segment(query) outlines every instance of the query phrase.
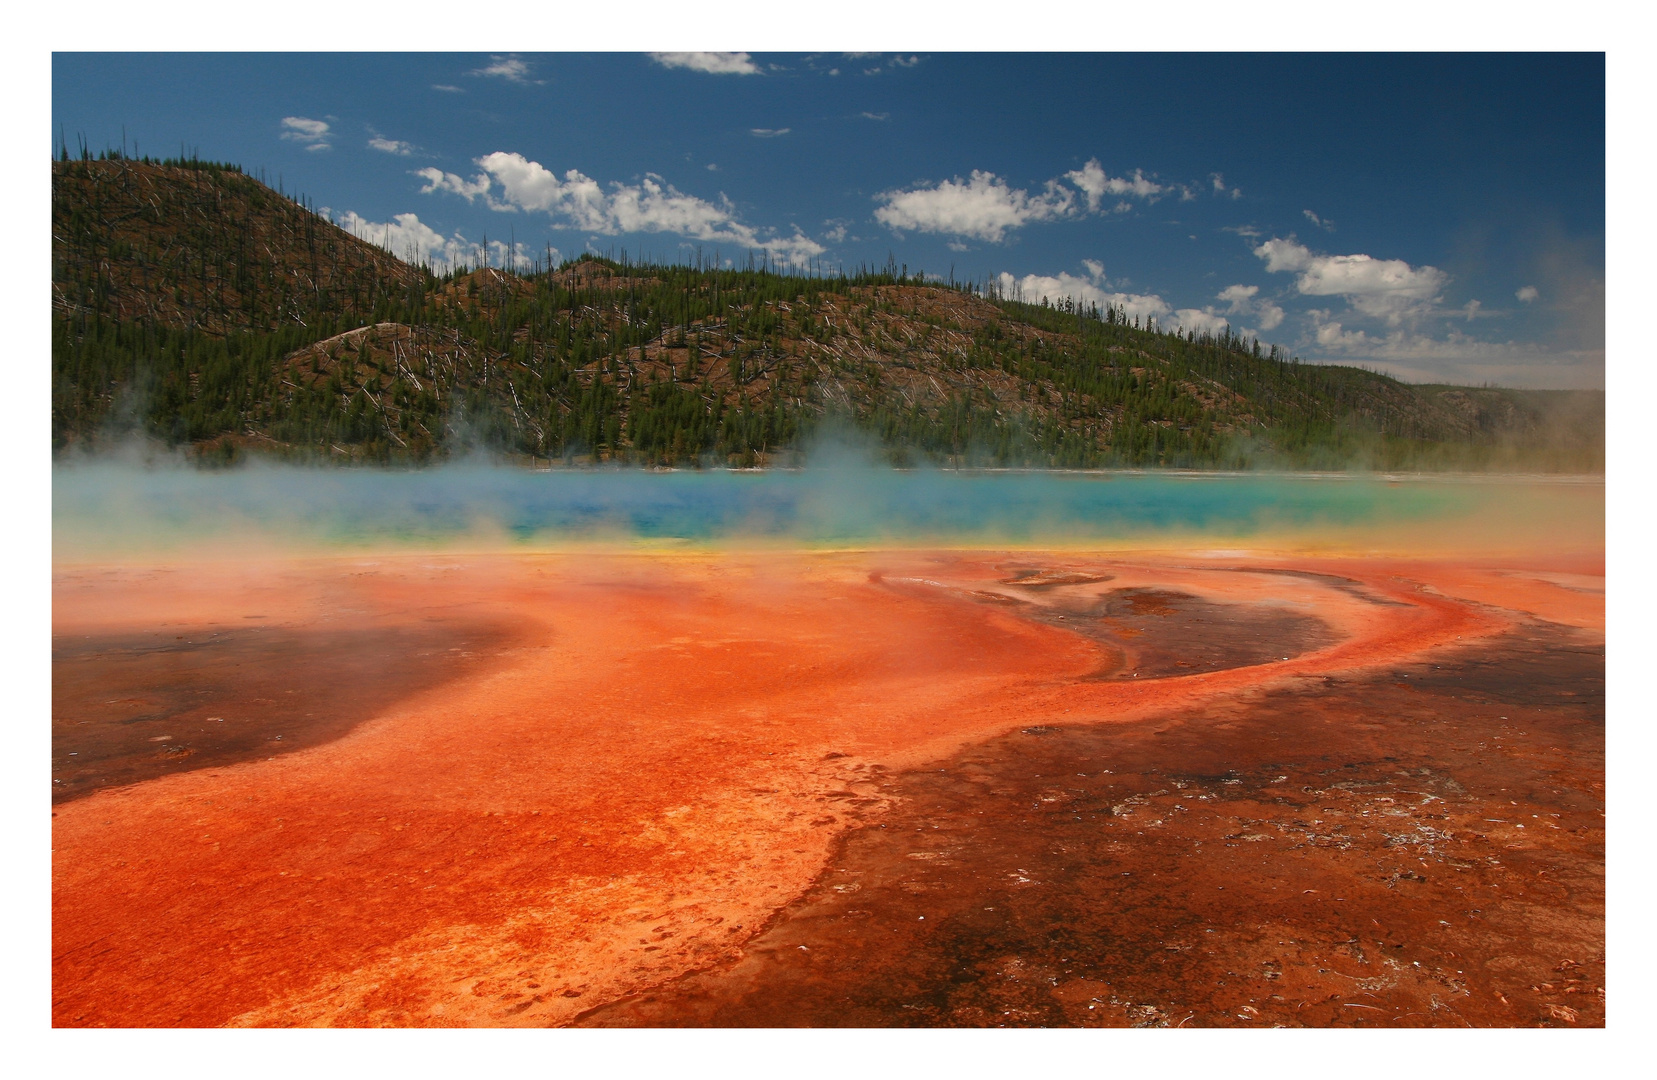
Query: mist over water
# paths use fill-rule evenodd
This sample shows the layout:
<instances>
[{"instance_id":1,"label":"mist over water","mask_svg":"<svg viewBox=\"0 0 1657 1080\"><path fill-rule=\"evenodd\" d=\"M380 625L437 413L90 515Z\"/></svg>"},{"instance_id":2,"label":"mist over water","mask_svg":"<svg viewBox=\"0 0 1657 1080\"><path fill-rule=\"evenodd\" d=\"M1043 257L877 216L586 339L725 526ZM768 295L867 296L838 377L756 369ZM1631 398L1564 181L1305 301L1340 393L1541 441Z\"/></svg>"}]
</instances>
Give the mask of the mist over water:
<instances>
[{"instance_id":1,"label":"mist over water","mask_svg":"<svg viewBox=\"0 0 1657 1080\"><path fill-rule=\"evenodd\" d=\"M1603 483L1481 477L1388 478L1332 475L903 471L854 465L833 465L796 471L525 470L482 463L405 471L254 466L224 472L110 461L60 464L53 472L54 547L60 555L153 548L230 546L241 540L329 547L407 545L536 547L623 541L788 544L821 547L891 544L1071 545L1262 537L1432 533L1457 524L1575 520L1579 528L1603 530Z\"/></svg>"}]
</instances>

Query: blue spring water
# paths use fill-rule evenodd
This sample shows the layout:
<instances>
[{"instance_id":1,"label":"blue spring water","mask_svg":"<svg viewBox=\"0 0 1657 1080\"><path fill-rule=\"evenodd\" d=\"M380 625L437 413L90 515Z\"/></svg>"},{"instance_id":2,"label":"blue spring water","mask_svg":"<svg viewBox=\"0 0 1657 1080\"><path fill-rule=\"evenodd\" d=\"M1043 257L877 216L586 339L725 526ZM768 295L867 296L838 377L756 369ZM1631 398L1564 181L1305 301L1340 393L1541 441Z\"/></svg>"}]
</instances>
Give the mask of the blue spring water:
<instances>
[{"instance_id":1,"label":"blue spring water","mask_svg":"<svg viewBox=\"0 0 1657 1080\"><path fill-rule=\"evenodd\" d=\"M1405 523L1466 516L1501 494L1502 484L1480 479L1388 481L1377 477L1331 475L898 471L864 468L758 472L530 471L498 467L458 466L418 471L256 468L218 473L109 464L58 467L53 474L54 528L64 537L208 536L248 529L331 542L443 540L486 529L527 542L618 536L712 542L749 537L829 544L942 539L999 541L1100 540L1178 532L1244 536L1266 529L1317 529Z\"/></svg>"}]
</instances>

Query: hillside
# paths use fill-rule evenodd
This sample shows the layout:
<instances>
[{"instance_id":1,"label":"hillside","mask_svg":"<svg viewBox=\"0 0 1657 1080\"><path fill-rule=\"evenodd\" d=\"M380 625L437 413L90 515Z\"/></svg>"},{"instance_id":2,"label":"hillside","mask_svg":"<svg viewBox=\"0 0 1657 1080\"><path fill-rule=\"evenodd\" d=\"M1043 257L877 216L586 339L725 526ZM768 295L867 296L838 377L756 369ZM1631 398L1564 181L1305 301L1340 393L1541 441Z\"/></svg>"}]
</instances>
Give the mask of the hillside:
<instances>
[{"instance_id":1,"label":"hillside","mask_svg":"<svg viewBox=\"0 0 1657 1080\"><path fill-rule=\"evenodd\" d=\"M888 268L841 278L802 278L755 267L634 266L591 257L522 275L489 268L440 278L361 241L231 166L113 159L53 163L53 438L57 452L143 435L190 448L204 461L228 461L250 451L285 457L419 464L477 446L528 461L767 465L793 463L823 423L853 426L878 440L892 460L963 465L1603 469L1603 395L1410 385L1364 370L1298 363L1254 342L1156 332L1107 312L1018 304Z\"/></svg>"}]
</instances>

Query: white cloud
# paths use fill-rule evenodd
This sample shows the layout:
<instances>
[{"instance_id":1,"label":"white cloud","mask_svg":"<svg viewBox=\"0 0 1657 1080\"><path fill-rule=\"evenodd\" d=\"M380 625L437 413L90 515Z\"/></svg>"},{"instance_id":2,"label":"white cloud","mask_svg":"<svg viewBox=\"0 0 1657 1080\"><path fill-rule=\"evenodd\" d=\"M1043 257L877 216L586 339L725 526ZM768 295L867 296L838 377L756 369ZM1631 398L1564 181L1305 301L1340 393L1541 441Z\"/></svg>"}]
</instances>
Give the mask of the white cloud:
<instances>
[{"instance_id":1,"label":"white cloud","mask_svg":"<svg viewBox=\"0 0 1657 1080\"><path fill-rule=\"evenodd\" d=\"M332 135L329 124L325 121L291 116L283 118L282 124L285 129L281 135L281 139L295 141L305 145L307 150L323 150L329 148Z\"/></svg>"},{"instance_id":2,"label":"white cloud","mask_svg":"<svg viewBox=\"0 0 1657 1080\"><path fill-rule=\"evenodd\" d=\"M449 242L443 236L420 221L415 213L398 214L389 222L378 223L369 221L353 211L334 214L324 207L321 212L342 228L361 239L377 245L408 262L415 263L432 261L434 255L441 255Z\"/></svg>"},{"instance_id":3,"label":"white cloud","mask_svg":"<svg viewBox=\"0 0 1657 1080\"><path fill-rule=\"evenodd\" d=\"M443 84L432 84L432 89L448 93L465 93L462 88L455 86Z\"/></svg>"},{"instance_id":4,"label":"white cloud","mask_svg":"<svg viewBox=\"0 0 1657 1080\"><path fill-rule=\"evenodd\" d=\"M496 240L487 242L491 256L490 265L523 271L534 266L535 260L526 245L521 242L515 243L510 253L506 242ZM549 247L544 250L544 255L553 266L561 261L561 254L555 249Z\"/></svg>"},{"instance_id":5,"label":"white cloud","mask_svg":"<svg viewBox=\"0 0 1657 1080\"><path fill-rule=\"evenodd\" d=\"M409 263L430 265L437 273L445 273L461 266L477 266L483 263L486 249L481 244L466 239L458 232L447 238L419 220L415 213L396 214L390 222L371 222L352 210L337 214L323 207L321 214L355 236L378 246ZM525 244L518 243L510 253L505 242L490 241L487 248L490 266L507 266L509 261L514 269L527 270L534 262ZM551 260L555 265L561 257L556 250L549 250Z\"/></svg>"},{"instance_id":6,"label":"white cloud","mask_svg":"<svg viewBox=\"0 0 1657 1080\"><path fill-rule=\"evenodd\" d=\"M1167 321L1170 327L1176 327L1199 333L1211 333L1216 334L1231 324L1230 320L1209 307L1202 309L1179 309L1173 312Z\"/></svg>"},{"instance_id":7,"label":"white cloud","mask_svg":"<svg viewBox=\"0 0 1657 1080\"><path fill-rule=\"evenodd\" d=\"M1019 278L1005 271L998 275L998 285L1007 298L1037 303L1044 299L1051 303L1072 299L1085 306L1096 306L1102 311L1108 307L1115 307L1125 312L1129 317L1166 319L1172 312L1171 306L1159 296L1127 293L1110 289L1103 275L1103 265L1093 260L1086 260L1089 277L1083 278L1062 272L1055 276L1029 274Z\"/></svg>"},{"instance_id":8,"label":"white cloud","mask_svg":"<svg viewBox=\"0 0 1657 1080\"><path fill-rule=\"evenodd\" d=\"M384 152L401 156L409 156L414 152L415 148L412 144L405 141L388 139L375 134L367 143L370 148Z\"/></svg>"},{"instance_id":9,"label":"white cloud","mask_svg":"<svg viewBox=\"0 0 1657 1080\"><path fill-rule=\"evenodd\" d=\"M1349 351L1362 348L1369 344L1372 339L1363 331L1345 331L1342 324L1338 321L1321 322L1316 328L1315 337L1317 344L1327 350L1344 350Z\"/></svg>"},{"instance_id":10,"label":"white cloud","mask_svg":"<svg viewBox=\"0 0 1657 1080\"><path fill-rule=\"evenodd\" d=\"M750 129L750 133L756 137L763 138L772 138L786 135L790 133L790 128L785 127L778 129L755 128Z\"/></svg>"},{"instance_id":11,"label":"white cloud","mask_svg":"<svg viewBox=\"0 0 1657 1080\"><path fill-rule=\"evenodd\" d=\"M1274 238L1254 248L1255 254L1266 261L1268 272L1298 272L1296 287L1301 294L1311 296L1342 296L1357 313L1395 324L1427 314L1437 305L1450 276L1432 266L1413 267L1403 260L1380 260L1365 254L1339 255L1316 255L1295 241Z\"/></svg>"},{"instance_id":12,"label":"white cloud","mask_svg":"<svg viewBox=\"0 0 1657 1080\"><path fill-rule=\"evenodd\" d=\"M1257 299L1259 287L1238 284L1226 287L1215 298L1228 304L1226 315L1257 315L1260 332L1270 331L1282 324L1286 314L1280 306L1269 300Z\"/></svg>"},{"instance_id":13,"label":"white cloud","mask_svg":"<svg viewBox=\"0 0 1657 1080\"><path fill-rule=\"evenodd\" d=\"M526 62L514 56L501 56L491 55L491 64L470 73L478 76L503 78L511 82L527 85L536 81L530 78L530 68Z\"/></svg>"},{"instance_id":14,"label":"white cloud","mask_svg":"<svg viewBox=\"0 0 1657 1080\"><path fill-rule=\"evenodd\" d=\"M975 170L966 182L957 178L940 182L937 186L885 192L875 197L886 204L875 211L875 218L892 229L966 236L999 243L1008 229L1015 229L1028 222L1063 217L1072 211L1073 195L1051 180L1042 194L1033 195L1022 189L1011 189L1005 181L991 173Z\"/></svg>"},{"instance_id":15,"label":"white cloud","mask_svg":"<svg viewBox=\"0 0 1657 1080\"><path fill-rule=\"evenodd\" d=\"M414 174L427 179L427 184L421 190L421 194L430 194L439 191L446 191L463 196L469 202L481 195L487 195L491 184L486 176L479 176L476 180L469 182L455 174L445 172L434 167L427 167L419 170Z\"/></svg>"},{"instance_id":16,"label":"white cloud","mask_svg":"<svg viewBox=\"0 0 1657 1080\"><path fill-rule=\"evenodd\" d=\"M1065 174L1068 180L1086 195L1089 211L1096 211L1104 195L1122 196L1127 195L1152 201L1169 189L1144 177L1141 170L1136 169L1132 178L1110 177L1096 159L1090 159L1082 168ZM1129 204L1119 203L1118 208Z\"/></svg>"},{"instance_id":17,"label":"white cloud","mask_svg":"<svg viewBox=\"0 0 1657 1080\"><path fill-rule=\"evenodd\" d=\"M575 168L560 176L539 163L515 153L496 152L476 160L482 171L472 181L430 167L417 173L428 181L421 193L452 192L473 201L481 197L490 209L547 213L558 225L601 234L667 232L701 241L769 252L774 257L793 266L804 266L827 249L795 228L793 235L763 234L738 220L733 206L724 198L717 204L680 192L655 174L647 174L639 184L610 183L607 189Z\"/></svg>"},{"instance_id":18,"label":"white cloud","mask_svg":"<svg viewBox=\"0 0 1657 1080\"><path fill-rule=\"evenodd\" d=\"M1032 222L1099 213L1106 195L1119 197L1108 213L1122 213L1133 209L1132 198L1152 202L1176 191L1183 200L1196 197L1189 185L1158 183L1136 168L1131 176L1111 177L1096 159L1090 159L1083 167L1046 182L1039 194L1013 187L990 171L974 170L966 182L957 177L933 186L883 192L875 200L884 204L875 211L875 218L892 229L942 233L1000 242L1007 232ZM1085 195L1086 209L1077 205L1075 190ZM862 114L874 119L884 119L886 114Z\"/></svg>"},{"instance_id":19,"label":"white cloud","mask_svg":"<svg viewBox=\"0 0 1657 1080\"><path fill-rule=\"evenodd\" d=\"M1402 260L1379 260L1363 254L1320 257L1307 266L1296 281L1300 293L1316 296L1342 296L1363 314L1393 322L1435 303L1449 276L1432 266L1412 267Z\"/></svg>"},{"instance_id":20,"label":"white cloud","mask_svg":"<svg viewBox=\"0 0 1657 1080\"><path fill-rule=\"evenodd\" d=\"M1303 216L1315 226L1326 231L1335 232L1335 226L1332 221L1321 217L1312 210L1307 209L1303 211Z\"/></svg>"},{"instance_id":21,"label":"white cloud","mask_svg":"<svg viewBox=\"0 0 1657 1080\"><path fill-rule=\"evenodd\" d=\"M1539 291L1535 286L1527 285L1516 291L1515 295L1517 299L1524 303L1531 303L1537 300L1539 296Z\"/></svg>"},{"instance_id":22,"label":"white cloud","mask_svg":"<svg viewBox=\"0 0 1657 1080\"><path fill-rule=\"evenodd\" d=\"M684 69L711 74L735 74L742 75L763 74L746 52L655 52L648 55L663 67Z\"/></svg>"},{"instance_id":23,"label":"white cloud","mask_svg":"<svg viewBox=\"0 0 1657 1080\"><path fill-rule=\"evenodd\" d=\"M1501 385L1546 388L1583 388L1604 386L1604 350L1551 350L1537 343L1482 341L1452 329L1443 339L1401 328L1382 335L1348 330L1338 321L1330 321L1323 313L1315 312L1317 344L1332 358L1347 362L1359 362L1401 378L1417 381L1450 382L1475 385L1487 381Z\"/></svg>"},{"instance_id":24,"label":"white cloud","mask_svg":"<svg viewBox=\"0 0 1657 1080\"><path fill-rule=\"evenodd\" d=\"M889 119L889 113L884 112L880 113L876 113L865 111L860 114L864 118L877 121L885 121Z\"/></svg>"},{"instance_id":25,"label":"white cloud","mask_svg":"<svg viewBox=\"0 0 1657 1080\"><path fill-rule=\"evenodd\" d=\"M1129 318L1154 319L1163 330L1181 329L1198 333L1216 333L1236 323L1227 315L1250 314L1258 316L1260 330L1239 329L1241 335L1257 337L1281 324L1285 312L1273 302L1258 299L1259 286L1232 285L1221 291L1217 298L1230 304L1229 311L1219 311L1213 306L1175 309L1159 295L1125 292L1106 281L1103 263L1089 258L1083 262L1088 276L1080 277L1062 272L1054 276L1030 274L1020 278L1003 271L997 279L1003 295L1009 298L1039 303L1043 298L1054 304L1068 298L1084 306L1114 307L1126 313Z\"/></svg>"},{"instance_id":26,"label":"white cloud","mask_svg":"<svg viewBox=\"0 0 1657 1080\"><path fill-rule=\"evenodd\" d=\"M330 130L330 125L323 121L298 117L285 117L282 122L284 127L289 129L282 137L305 140L327 137Z\"/></svg>"},{"instance_id":27,"label":"white cloud","mask_svg":"<svg viewBox=\"0 0 1657 1080\"><path fill-rule=\"evenodd\" d=\"M770 253L772 257L787 265L803 269L809 267L813 259L825 253L826 249L820 244L805 235L797 229L791 236L770 238L761 240L756 238L751 242L733 234L733 238L747 247L753 247ZM744 233L749 237L755 237L750 230ZM721 239L716 236L711 239Z\"/></svg>"},{"instance_id":28,"label":"white cloud","mask_svg":"<svg viewBox=\"0 0 1657 1080\"><path fill-rule=\"evenodd\" d=\"M1267 271L1272 273L1288 271L1298 271L1309 265L1313 257L1310 250L1292 240L1273 238L1256 247L1253 253L1267 261Z\"/></svg>"}]
</instances>

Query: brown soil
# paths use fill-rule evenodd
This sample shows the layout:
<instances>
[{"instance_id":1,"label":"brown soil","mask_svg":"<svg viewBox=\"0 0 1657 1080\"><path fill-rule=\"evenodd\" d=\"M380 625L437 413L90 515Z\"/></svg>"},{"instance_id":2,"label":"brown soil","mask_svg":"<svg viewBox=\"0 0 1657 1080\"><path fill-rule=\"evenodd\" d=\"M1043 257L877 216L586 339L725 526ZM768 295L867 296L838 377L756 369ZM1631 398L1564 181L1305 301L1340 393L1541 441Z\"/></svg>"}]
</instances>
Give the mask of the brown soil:
<instances>
[{"instance_id":1,"label":"brown soil","mask_svg":"<svg viewBox=\"0 0 1657 1080\"><path fill-rule=\"evenodd\" d=\"M894 779L880 792L902 808L850 834L807 894L783 911L737 963L592 1012L579 1022L595 1026L1580 1026L1604 1024L1603 646L1583 632L1532 622L1485 644L1437 650L1415 662L1359 678L1328 678L1123 726L1033 726Z\"/></svg>"},{"instance_id":2,"label":"brown soil","mask_svg":"<svg viewBox=\"0 0 1657 1080\"><path fill-rule=\"evenodd\" d=\"M54 809L53 1014L56 1025L551 1025L670 984L691 971L746 973L756 932L797 899L822 894L825 870L864 868L866 925L886 925L924 895L950 932L913 938L917 967L890 971L892 1008L929 1003L931 1022L994 1023L993 972L981 972L977 1019L952 1012L960 957L1070 963L1051 975L1105 983L1153 936L1172 945L1208 928L1271 947L1281 978L1395 977L1325 959L1361 907L1415 960L1464 979L1496 957L1540 988L1511 1015L1476 1011L1464 994L1366 984L1377 1011L1431 992L1473 1023L1530 1023L1529 1002L1574 1009L1575 1023L1599 1022L1580 990L1591 988L1604 925L1597 886L1596 700L1584 674L1604 636L1600 555L1488 562L1270 556L728 553L699 555L414 555L104 568L65 565L54 573L54 630L61 678L101 665L160 710L186 705L163 690L217 688L218 701L276 699L265 687L328 703L350 665L510 627L463 678L387 673L383 692L309 748L97 790ZM1195 1009L1204 978L1238 987L1245 999L1203 998L1216 1010L1248 1001L1235 951L1158 953L1168 978L1110 988L1123 1003ZM1521 717L1510 760L1497 723L1426 675L1434 662L1488 695L1508 680L1560 703ZM1215 903L1183 885L1131 895L1139 918L1104 926L1086 913L1109 884L1214 865ZM1133 677L1129 659L1232 648L1240 626L1262 635L1261 662ZM1026 923L969 922L966 912L1018 871L1029 878ZM1500 906L1447 897L1438 930L1398 898L1494 885L1521 898ZM799 1007L817 1023L903 1022L875 998L844 1006L830 996ZM188 642L206 626L225 639L187 651L128 657L106 646L160 632ZM982 855L949 844L864 851L877 837L965 835L980 816ZM1541 731L1553 779L1521 793L1513 771ZM55 713L64 728L116 726L108 695ZM1546 619L1526 664L1478 644ZM1366 822L1403 811L1396 834L1443 838L1388 848ZM1582 631L1557 695L1548 666L1567 656L1566 624ZM357 632L376 645L339 659L326 646ZM1084 1022L1028 1003L1020 1022ZM1341 1022L1299 991L1304 1022ZM813 924L790 913L759 944ZM1531 952L1513 945L1521 919L1535 924ZM1517 807L1486 813L1503 786ZM687 1010L673 1022L734 1022ZM880 876L925 862L929 875ZM1359 936L1370 967L1384 955ZM274 629L240 630L256 613ZM1006 584L1035 574L1048 588Z\"/></svg>"},{"instance_id":3,"label":"brown soil","mask_svg":"<svg viewBox=\"0 0 1657 1080\"><path fill-rule=\"evenodd\" d=\"M62 313L95 311L119 321L195 327L212 334L279 327L301 309L348 313L372 311L376 300L419 282L423 272L373 244L362 241L249 176L212 169L191 169L125 160L53 162L53 305Z\"/></svg>"},{"instance_id":4,"label":"brown soil","mask_svg":"<svg viewBox=\"0 0 1657 1080\"><path fill-rule=\"evenodd\" d=\"M131 784L181 771L219 767L296 751L333 740L403 698L475 671L509 636L500 626L435 621L410 625L327 631L280 626L167 628L140 634L78 635L53 641L53 803L66 802L105 787Z\"/></svg>"},{"instance_id":5,"label":"brown soil","mask_svg":"<svg viewBox=\"0 0 1657 1080\"><path fill-rule=\"evenodd\" d=\"M1315 616L1257 605L1217 603L1185 592L1144 586L1098 591L1096 595L1071 597L1051 607L1025 605L1020 614L1109 643L1123 657L1116 666L1096 672L1093 678L1160 678L1259 665L1304 654L1333 644L1337 637Z\"/></svg>"}]
</instances>

